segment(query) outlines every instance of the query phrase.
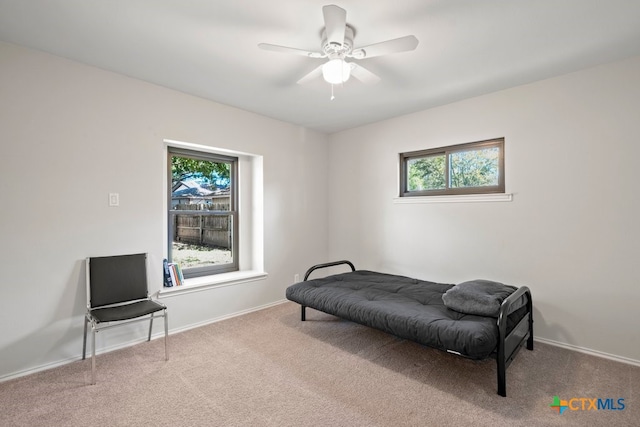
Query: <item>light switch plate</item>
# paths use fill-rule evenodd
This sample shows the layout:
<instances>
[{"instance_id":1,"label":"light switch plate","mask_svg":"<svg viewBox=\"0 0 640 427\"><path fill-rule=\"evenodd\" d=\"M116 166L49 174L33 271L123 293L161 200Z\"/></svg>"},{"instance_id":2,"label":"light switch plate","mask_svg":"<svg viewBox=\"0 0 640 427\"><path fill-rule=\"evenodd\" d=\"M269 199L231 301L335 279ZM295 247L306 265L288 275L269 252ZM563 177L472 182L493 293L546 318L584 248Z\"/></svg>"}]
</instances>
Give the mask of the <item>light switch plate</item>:
<instances>
[{"instance_id":1,"label":"light switch plate","mask_svg":"<svg viewBox=\"0 0 640 427\"><path fill-rule=\"evenodd\" d=\"M115 207L119 206L119 193L109 193L109 206L111 207Z\"/></svg>"}]
</instances>

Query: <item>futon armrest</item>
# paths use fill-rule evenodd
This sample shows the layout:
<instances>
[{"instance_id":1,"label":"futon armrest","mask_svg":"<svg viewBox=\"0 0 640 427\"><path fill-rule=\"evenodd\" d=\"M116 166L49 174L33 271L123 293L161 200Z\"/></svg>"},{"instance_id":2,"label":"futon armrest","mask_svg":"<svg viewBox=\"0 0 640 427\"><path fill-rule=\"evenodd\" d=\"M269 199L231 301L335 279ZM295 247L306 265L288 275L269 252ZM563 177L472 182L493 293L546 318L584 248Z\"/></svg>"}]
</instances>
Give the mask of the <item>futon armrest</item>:
<instances>
[{"instance_id":1,"label":"futon armrest","mask_svg":"<svg viewBox=\"0 0 640 427\"><path fill-rule=\"evenodd\" d=\"M304 281L306 281L311 273L317 269L326 268L339 265L345 264L350 266L352 272L356 270L354 266L350 261L346 260L339 260L341 261L336 261L327 263L319 264L313 266L309 268L305 274L304 279Z\"/></svg>"},{"instance_id":2,"label":"futon armrest","mask_svg":"<svg viewBox=\"0 0 640 427\"><path fill-rule=\"evenodd\" d=\"M527 286L522 286L505 299L501 305L498 317L497 324L502 337L506 336L507 322L507 316L524 305L521 304L521 298L526 298L527 313L531 316L532 308L532 299L530 290Z\"/></svg>"}]
</instances>

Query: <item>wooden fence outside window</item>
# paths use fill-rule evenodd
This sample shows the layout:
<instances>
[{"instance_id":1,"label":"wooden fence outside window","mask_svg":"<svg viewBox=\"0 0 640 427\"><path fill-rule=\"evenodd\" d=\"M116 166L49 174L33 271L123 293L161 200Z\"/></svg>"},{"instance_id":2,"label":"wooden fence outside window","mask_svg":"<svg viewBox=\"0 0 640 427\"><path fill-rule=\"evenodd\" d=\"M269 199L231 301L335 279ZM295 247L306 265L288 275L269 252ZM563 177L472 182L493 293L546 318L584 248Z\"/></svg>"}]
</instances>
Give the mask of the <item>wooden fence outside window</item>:
<instances>
[{"instance_id":1,"label":"wooden fence outside window","mask_svg":"<svg viewBox=\"0 0 640 427\"><path fill-rule=\"evenodd\" d=\"M202 215L192 214L178 214L174 215L174 234L173 238L174 242L195 244L200 245L227 249L231 247L231 220L230 215L227 215L223 214L206 214ZM174 207L175 210L186 210L229 211L229 203L217 203L208 205L194 204L181 204Z\"/></svg>"}]
</instances>

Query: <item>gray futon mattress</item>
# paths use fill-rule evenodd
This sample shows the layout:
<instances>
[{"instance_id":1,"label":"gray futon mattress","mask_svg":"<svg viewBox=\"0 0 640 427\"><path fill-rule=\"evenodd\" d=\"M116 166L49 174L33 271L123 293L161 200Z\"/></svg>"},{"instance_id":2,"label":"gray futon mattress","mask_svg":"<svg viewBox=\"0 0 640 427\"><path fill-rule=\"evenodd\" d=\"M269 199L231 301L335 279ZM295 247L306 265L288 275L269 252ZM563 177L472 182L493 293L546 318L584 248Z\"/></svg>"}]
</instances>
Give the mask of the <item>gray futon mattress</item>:
<instances>
[{"instance_id":1,"label":"gray futon mattress","mask_svg":"<svg viewBox=\"0 0 640 427\"><path fill-rule=\"evenodd\" d=\"M335 316L381 330L402 338L408 339L428 346L448 351L452 351L473 359L483 359L489 357L497 349L498 339L497 318L465 314L448 309L443 303L442 296L454 284L443 284L363 270L300 282L287 288L286 297L290 300ZM509 316L508 331L526 314L526 309L522 308Z\"/></svg>"}]
</instances>

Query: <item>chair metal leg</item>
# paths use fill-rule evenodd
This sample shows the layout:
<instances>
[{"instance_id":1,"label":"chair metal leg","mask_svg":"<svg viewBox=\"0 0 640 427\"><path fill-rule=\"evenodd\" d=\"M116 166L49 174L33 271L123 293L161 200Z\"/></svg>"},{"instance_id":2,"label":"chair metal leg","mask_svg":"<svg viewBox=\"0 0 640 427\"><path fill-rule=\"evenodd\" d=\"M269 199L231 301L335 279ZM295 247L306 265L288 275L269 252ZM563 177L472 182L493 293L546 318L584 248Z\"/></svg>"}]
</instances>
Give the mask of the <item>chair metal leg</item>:
<instances>
[{"instance_id":1,"label":"chair metal leg","mask_svg":"<svg viewBox=\"0 0 640 427\"><path fill-rule=\"evenodd\" d=\"M92 381L91 383L95 385L96 383L95 373L96 365L96 358L95 354L96 350L96 331L94 325L92 325L92 352L91 365L92 363L91 369L92 369L91 373Z\"/></svg>"},{"instance_id":2,"label":"chair metal leg","mask_svg":"<svg viewBox=\"0 0 640 427\"><path fill-rule=\"evenodd\" d=\"M168 358L168 343L167 345L168 339L168 314L165 308L164 313L164 319L165 335L164 339L165 349L165 359L167 362Z\"/></svg>"},{"instance_id":3,"label":"chair metal leg","mask_svg":"<svg viewBox=\"0 0 640 427\"><path fill-rule=\"evenodd\" d=\"M84 321L84 330L83 343L83 347L82 360L85 360L86 356L86 347L87 335L87 331L88 319L86 315L85 314Z\"/></svg>"},{"instance_id":4,"label":"chair metal leg","mask_svg":"<svg viewBox=\"0 0 640 427\"><path fill-rule=\"evenodd\" d=\"M150 321L148 337L148 341L150 341L152 332L152 328L154 317L154 313L151 313L150 317Z\"/></svg>"}]
</instances>

